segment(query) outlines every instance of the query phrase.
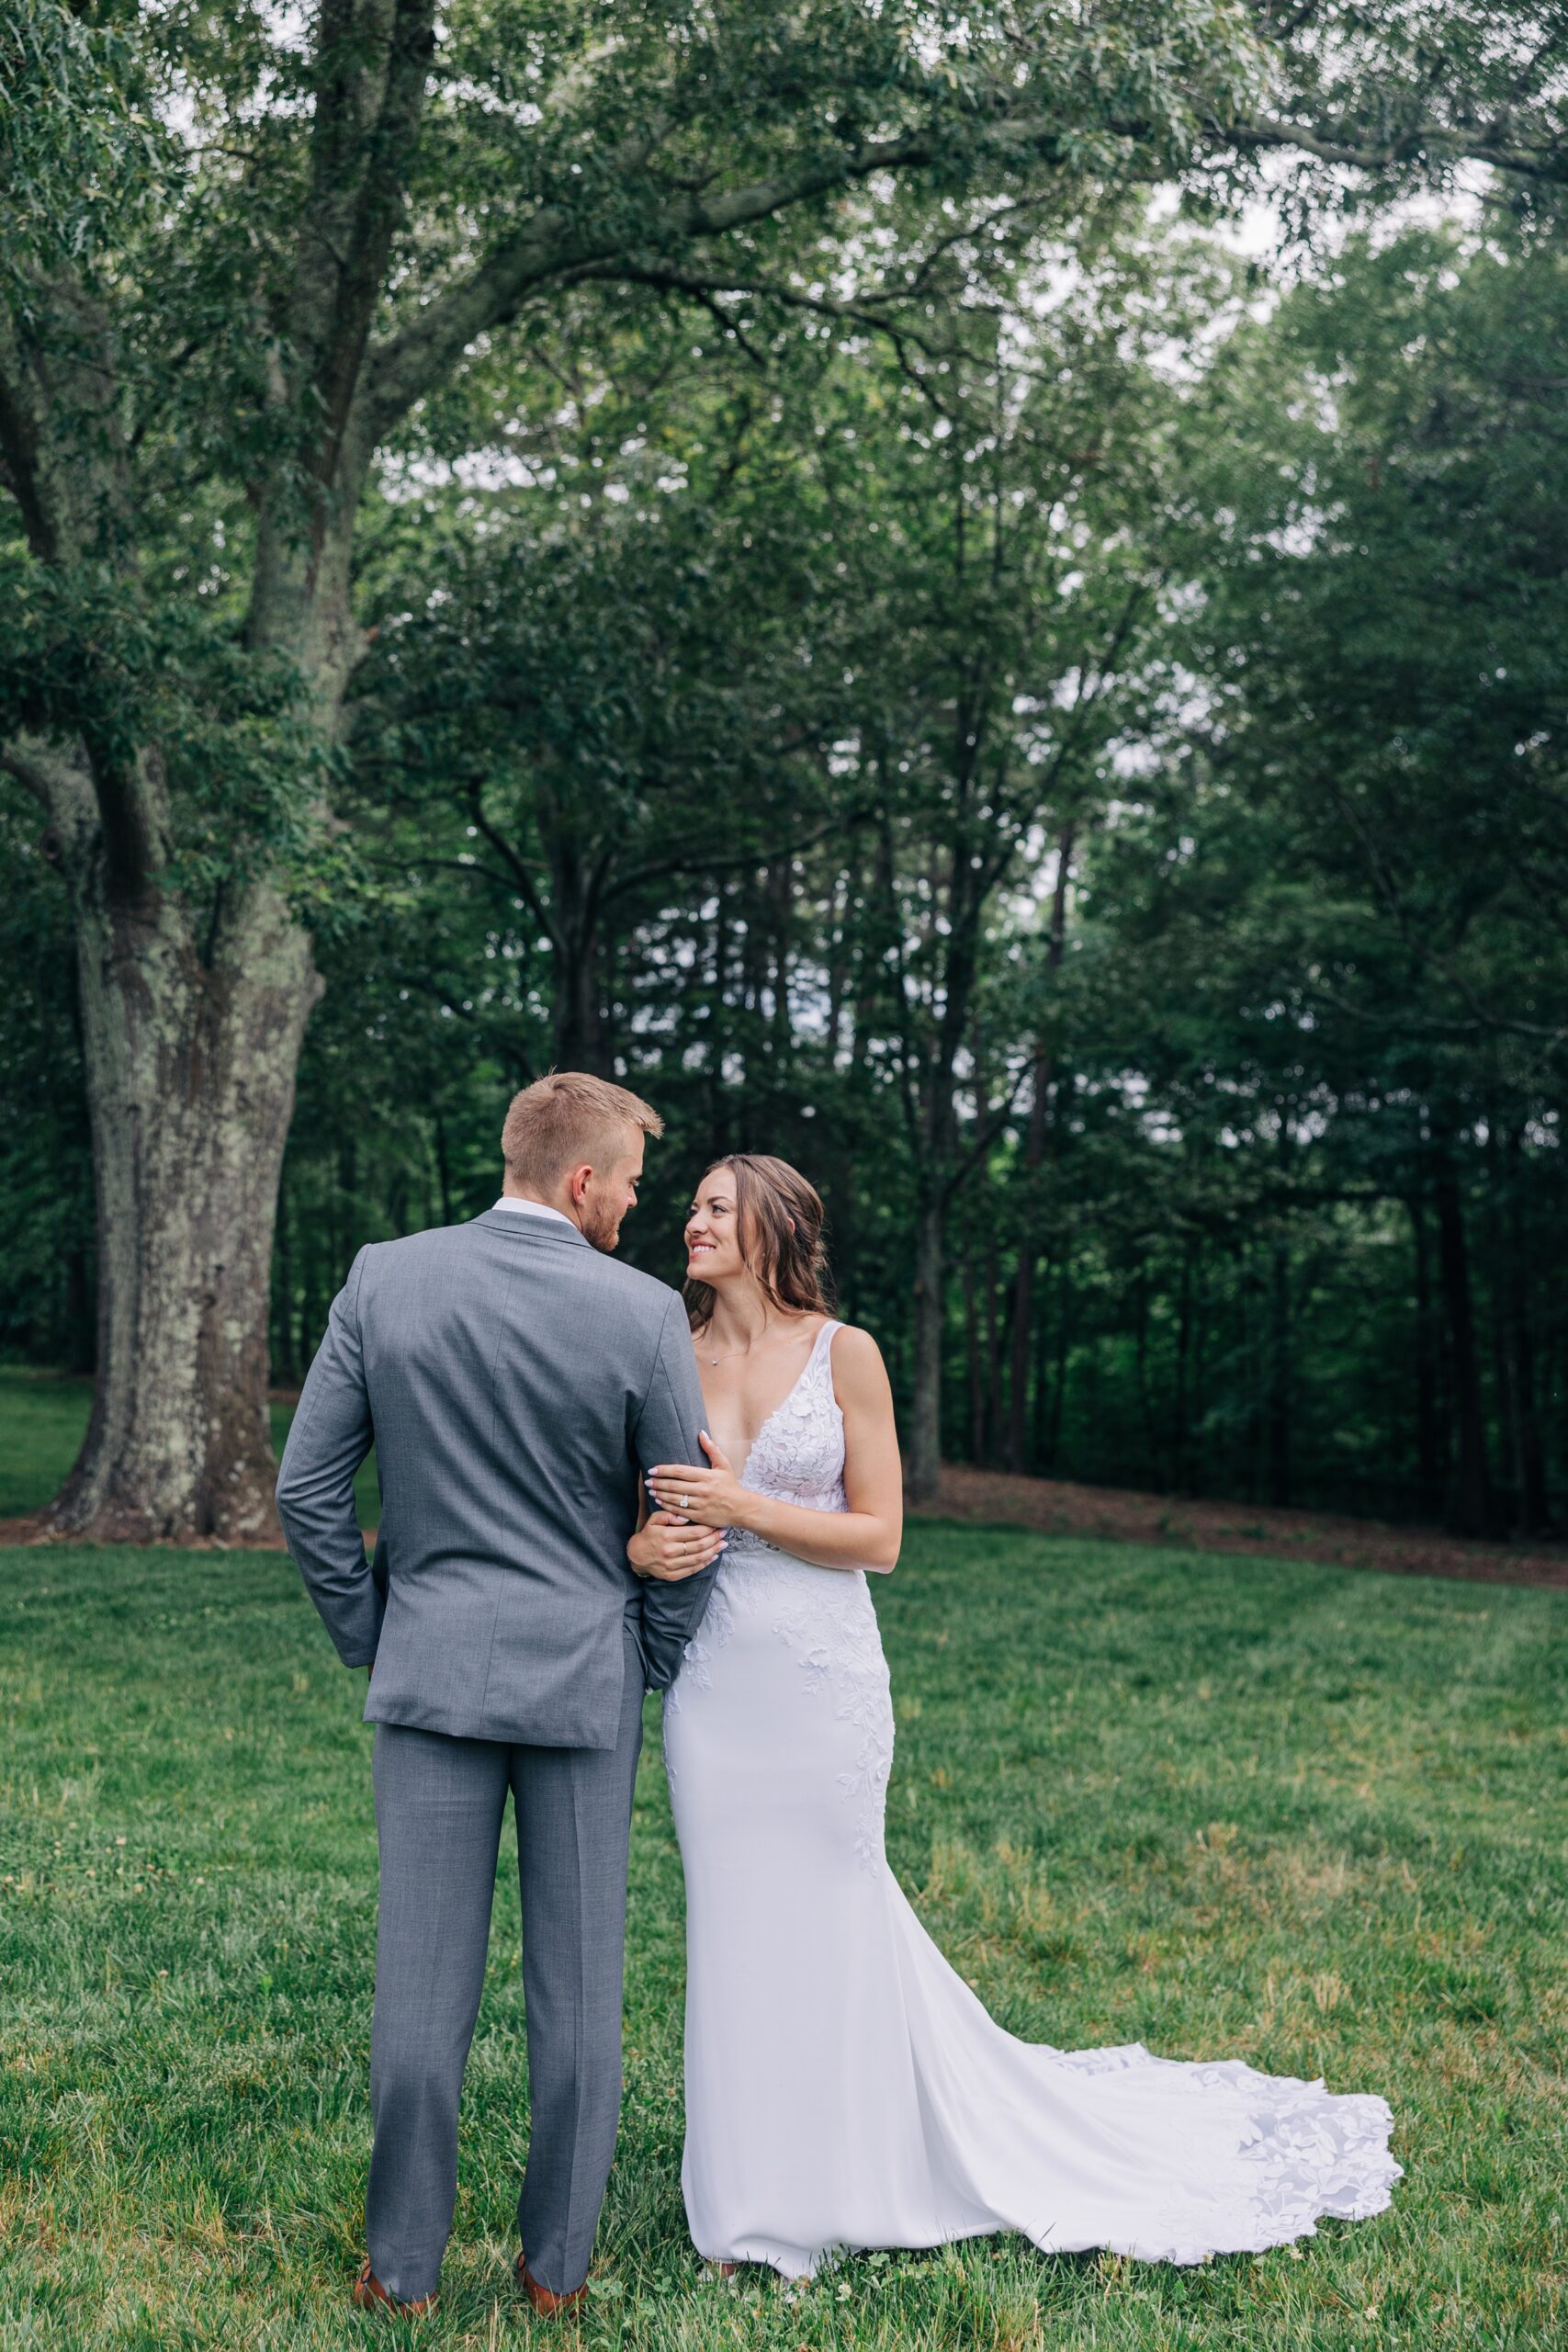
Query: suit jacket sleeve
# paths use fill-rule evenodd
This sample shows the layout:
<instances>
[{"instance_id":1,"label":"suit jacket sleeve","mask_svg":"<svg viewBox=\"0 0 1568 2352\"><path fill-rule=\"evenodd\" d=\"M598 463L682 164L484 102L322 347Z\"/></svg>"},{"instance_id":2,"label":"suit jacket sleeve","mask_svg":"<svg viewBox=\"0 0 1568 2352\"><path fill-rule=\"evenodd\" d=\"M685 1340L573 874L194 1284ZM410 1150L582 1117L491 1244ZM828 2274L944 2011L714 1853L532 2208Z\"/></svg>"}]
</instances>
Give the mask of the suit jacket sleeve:
<instances>
[{"instance_id":1,"label":"suit jacket sleeve","mask_svg":"<svg viewBox=\"0 0 1568 2352\"><path fill-rule=\"evenodd\" d=\"M327 1332L309 1372L287 1443L277 1480L276 1504L288 1548L344 1665L369 1665L377 1654L386 1581L376 1577L366 1556L354 1491L355 1476L369 1452L374 1438L358 1319L358 1299L367 1254L362 1249L332 1307Z\"/></svg>"},{"instance_id":2,"label":"suit jacket sleeve","mask_svg":"<svg viewBox=\"0 0 1568 2352\"><path fill-rule=\"evenodd\" d=\"M684 1309L679 1298L672 1296L662 1325L650 1381L631 1432L633 1451L644 1478L656 1464L671 1463L700 1464L706 1461L697 1437L705 1415ZM642 1610L643 1647L650 1689L663 1689L672 1682L681 1667L682 1648L702 1620L716 1574L716 1566L675 1583L648 1577L643 1583Z\"/></svg>"}]
</instances>

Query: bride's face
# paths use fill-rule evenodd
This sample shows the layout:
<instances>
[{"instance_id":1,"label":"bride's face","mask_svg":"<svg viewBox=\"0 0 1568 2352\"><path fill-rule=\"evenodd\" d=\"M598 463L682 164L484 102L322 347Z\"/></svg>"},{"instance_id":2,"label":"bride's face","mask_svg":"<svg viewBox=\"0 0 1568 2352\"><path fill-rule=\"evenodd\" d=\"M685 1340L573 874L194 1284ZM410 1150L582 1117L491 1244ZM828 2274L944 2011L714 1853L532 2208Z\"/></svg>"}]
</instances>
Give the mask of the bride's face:
<instances>
[{"instance_id":1,"label":"bride's face","mask_svg":"<svg viewBox=\"0 0 1568 2352\"><path fill-rule=\"evenodd\" d=\"M746 1273L740 1241L739 1213L735 1179L730 1170L720 1169L710 1171L698 1186L683 1233L688 1254L686 1277L713 1285Z\"/></svg>"}]
</instances>

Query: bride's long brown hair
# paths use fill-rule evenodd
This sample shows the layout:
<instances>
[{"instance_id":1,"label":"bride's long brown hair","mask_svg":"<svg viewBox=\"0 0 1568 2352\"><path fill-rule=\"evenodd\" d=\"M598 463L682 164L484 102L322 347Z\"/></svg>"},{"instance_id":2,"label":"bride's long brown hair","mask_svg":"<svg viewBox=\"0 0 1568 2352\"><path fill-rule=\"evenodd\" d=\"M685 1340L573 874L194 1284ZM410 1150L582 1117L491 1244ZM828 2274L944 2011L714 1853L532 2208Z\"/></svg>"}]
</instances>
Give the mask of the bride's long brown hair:
<instances>
[{"instance_id":1,"label":"bride's long brown hair","mask_svg":"<svg viewBox=\"0 0 1568 2352\"><path fill-rule=\"evenodd\" d=\"M733 1173L736 1184L738 1232L742 1259L772 1305L784 1311L832 1313L832 1286L823 1240L825 1214L821 1199L808 1181L788 1163L772 1155L736 1153L712 1162L705 1174L725 1168ZM716 1296L712 1285L689 1278L682 1290L691 1329L700 1331L711 1319Z\"/></svg>"}]
</instances>

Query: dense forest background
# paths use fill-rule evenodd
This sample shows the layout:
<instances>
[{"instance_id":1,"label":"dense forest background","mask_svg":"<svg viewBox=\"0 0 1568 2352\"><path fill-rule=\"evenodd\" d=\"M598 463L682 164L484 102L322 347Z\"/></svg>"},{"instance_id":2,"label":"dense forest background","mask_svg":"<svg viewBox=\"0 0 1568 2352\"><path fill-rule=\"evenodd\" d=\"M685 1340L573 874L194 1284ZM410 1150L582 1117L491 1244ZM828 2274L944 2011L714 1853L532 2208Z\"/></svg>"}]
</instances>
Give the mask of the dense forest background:
<instances>
[{"instance_id":1,"label":"dense forest background","mask_svg":"<svg viewBox=\"0 0 1568 2352\"><path fill-rule=\"evenodd\" d=\"M683 1201L710 1155L746 1147L795 1160L824 1192L843 1311L881 1340L916 1451L1098 1482L1541 1534L1568 1512L1567 797L1562 725L1568 659L1568 258L1545 200L1374 205L1308 235L1281 206L1267 237L1238 238L1212 204L1115 176L1019 243L998 196L995 232L938 195L915 262L870 267L874 222L790 284L684 285L675 266L567 291L523 345L488 345L381 449L361 511L352 592L367 636L333 755L333 825L294 868L325 988L308 1025L272 1258L271 1377L298 1383L358 1244L476 1213L497 1191L497 1134L508 1093L555 1063L623 1076L668 1118L626 1253L673 1280ZM38 1365L92 1367L96 1284L92 1165L70 910L38 806L0 781L6 890L0 918L0 1350ZM216 505L161 560L216 616L242 594ZM195 874L233 818L215 797L179 851ZM921 1316L939 1335L940 1395L917 1396Z\"/></svg>"}]
</instances>

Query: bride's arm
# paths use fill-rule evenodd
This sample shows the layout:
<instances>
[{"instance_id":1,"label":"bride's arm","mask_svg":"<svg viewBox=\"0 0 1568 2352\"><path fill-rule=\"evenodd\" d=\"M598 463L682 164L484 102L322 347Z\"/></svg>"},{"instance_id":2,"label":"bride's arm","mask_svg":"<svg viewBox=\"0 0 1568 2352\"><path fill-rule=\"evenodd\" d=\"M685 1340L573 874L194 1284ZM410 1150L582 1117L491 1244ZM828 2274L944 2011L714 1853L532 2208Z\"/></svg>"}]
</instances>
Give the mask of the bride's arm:
<instances>
[{"instance_id":1,"label":"bride's arm","mask_svg":"<svg viewBox=\"0 0 1568 2352\"><path fill-rule=\"evenodd\" d=\"M902 1477L890 1388L879 1349L868 1332L846 1326L831 1342L833 1387L844 1419L846 1510L821 1510L755 1494L739 1482L721 1451L703 1433L711 1467L662 1465L649 1475L654 1495L664 1508L703 1526L744 1528L784 1551L824 1567L890 1571L897 1560L902 1531Z\"/></svg>"}]
</instances>

